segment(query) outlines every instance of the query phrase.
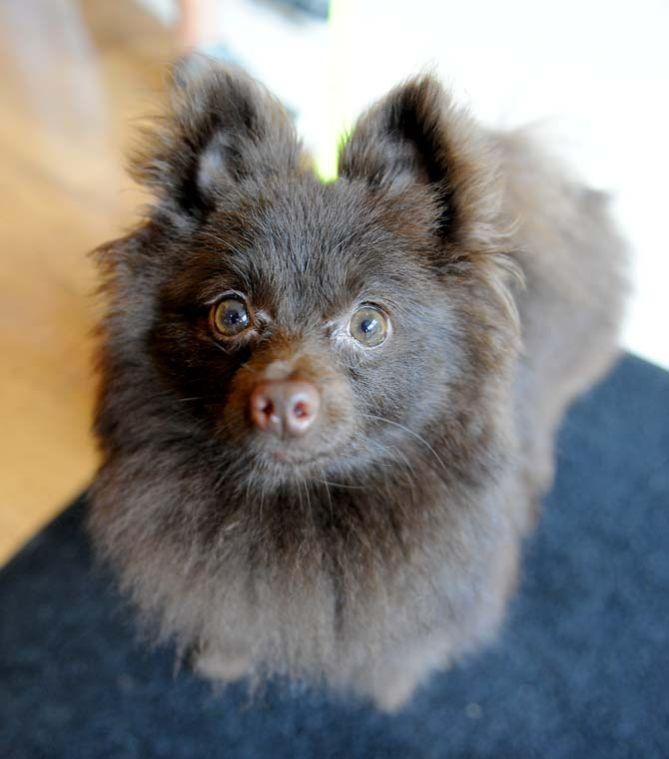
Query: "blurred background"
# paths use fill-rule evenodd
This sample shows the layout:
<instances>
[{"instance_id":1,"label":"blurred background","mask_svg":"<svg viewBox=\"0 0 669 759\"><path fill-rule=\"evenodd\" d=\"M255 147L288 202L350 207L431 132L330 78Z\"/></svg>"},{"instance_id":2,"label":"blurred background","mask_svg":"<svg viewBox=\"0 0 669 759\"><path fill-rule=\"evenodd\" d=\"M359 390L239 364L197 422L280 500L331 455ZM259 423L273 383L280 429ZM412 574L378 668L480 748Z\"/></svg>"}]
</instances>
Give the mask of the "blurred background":
<instances>
[{"instance_id":1,"label":"blurred background","mask_svg":"<svg viewBox=\"0 0 669 759\"><path fill-rule=\"evenodd\" d=\"M460 4L429 0L145 0L2 0L0 7L0 397L0 564L88 482L97 464L89 429L92 402L91 333L96 319L95 276L87 251L130 228L146 198L122 174L123 159L139 118L159 106L167 63L193 48L244 65L288 104L324 178L333 177L338 138L364 106L402 79L418 71L431 70L486 124L505 128L533 122L556 152L566 156L585 181L612 193L615 213L635 252L630 276L634 287L624 334L625 348L669 369L669 253L665 230L669 154L669 46L669 4L663 0L543 2L476 0Z\"/></svg>"}]
</instances>

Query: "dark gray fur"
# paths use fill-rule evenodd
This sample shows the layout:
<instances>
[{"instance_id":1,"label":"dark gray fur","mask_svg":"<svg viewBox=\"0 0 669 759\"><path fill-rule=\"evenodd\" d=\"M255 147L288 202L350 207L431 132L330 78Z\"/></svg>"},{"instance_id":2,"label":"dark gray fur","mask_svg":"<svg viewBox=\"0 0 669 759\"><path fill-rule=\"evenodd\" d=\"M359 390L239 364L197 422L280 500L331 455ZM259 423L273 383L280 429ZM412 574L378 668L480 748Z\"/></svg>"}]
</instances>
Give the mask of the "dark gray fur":
<instances>
[{"instance_id":1,"label":"dark gray fur","mask_svg":"<svg viewBox=\"0 0 669 759\"><path fill-rule=\"evenodd\" d=\"M524 133L488 133L454 105L432 77L402 84L362 116L342 151L339 180L326 186L316 179L282 106L245 75L199 59L177 69L169 112L151 131L133 167L136 178L153 189L156 200L145 222L125 238L102 247L99 256L109 302L100 340L101 387L96 426L104 460L94 487L90 527L98 551L113 565L148 629L176 642L181 652L197 650L199 671L220 681L282 673L371 697L382 709L398 708L432 669L445 667L496 634L515 583L521 540L533 523L537 503L552 481L554 433L568 403L604 372L615 354L622 304L623 245L608 218L605 204L554 164ZM288 376L296 371L317 385L322 395L321 421L305 439L291 444L291 454L319 459L293 468L269 462L270 443L250 425L245 407L256 379ZM213 340L205 315L212 299L230 287L245 293L265 320L259 336L232 349ZM340 327L357 302L382 301L392 318L393 334L380 349L364 352L342 339Z\"/></svg>"}]
</instances>

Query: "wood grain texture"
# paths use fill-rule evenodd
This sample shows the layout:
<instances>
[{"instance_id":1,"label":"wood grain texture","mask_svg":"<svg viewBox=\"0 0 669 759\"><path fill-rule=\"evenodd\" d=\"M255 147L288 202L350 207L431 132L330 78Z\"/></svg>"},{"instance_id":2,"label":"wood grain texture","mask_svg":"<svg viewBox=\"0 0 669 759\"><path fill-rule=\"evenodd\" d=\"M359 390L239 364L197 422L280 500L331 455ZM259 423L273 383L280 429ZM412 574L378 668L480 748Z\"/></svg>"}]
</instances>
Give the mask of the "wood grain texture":
<instances>
[{"instance_id":1,"label":"wood grain texture","mask_svg":"<svg viewBox=\"0 0 669 759\"><path fill-rule=\"evenodd\" d=\"M128 0L107 3L100 0L5 0L0 7L0 361L0 562L4 561L92 478L97 454L89 431L94 389L91 356L91 334L99 305L95 296L96 276L88 252L100 243L124 232L133 222L144 198L122 174L123 154L130 144L136 120L154 109L168 63L177 51L170 32Z\"/></svg>"}]
</instances>

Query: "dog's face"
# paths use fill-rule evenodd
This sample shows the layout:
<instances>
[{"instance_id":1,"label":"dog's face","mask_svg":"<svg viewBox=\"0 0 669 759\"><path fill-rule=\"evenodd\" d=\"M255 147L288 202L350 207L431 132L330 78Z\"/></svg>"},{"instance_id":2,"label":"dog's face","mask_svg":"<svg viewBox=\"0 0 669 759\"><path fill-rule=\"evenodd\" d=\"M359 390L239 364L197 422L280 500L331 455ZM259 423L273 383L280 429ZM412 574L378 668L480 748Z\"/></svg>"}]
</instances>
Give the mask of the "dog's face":
<instances>
[{"instance_id":1,"label":"dog's face","mask_svg":"<svg viewBox=\"0 0 669 759\"><path fill-rule=\"evenodd\" d=\"M496 191L492 173L485 172L465 124L446 124L448 108L439 87L427 79L396 90L361 120L340 157L340 180L324 185L313 176L282 108L247 78L221 69L193 70L178 73L174 109L167 130L155 137L135 173L156 189L159 199L150 222L123 245L114 269L115 315L108 326L107 371L131 385L126 392L147 397L120 424L135 425L136 435L184 439L209 460L214 450L225 461L228 483L276 485L340 479L393 465L410 466L417 455L438 469L445 465L434 444L447 429L464 440L443 454L456 458L466 452L467 415L490 375L502 370L503 333L510 330L491 225ZM98 428L107 443L116 428L108 419L121 409L111 392L102 402Z\"/></svg>"},{"instance_id":2,"label":"dog's face","mask_svg":"<svg viewBox=\"0 0 669 759\"><path fill-rule=\"evenodd\" d=\"M244 210L214 211L185 245L171 251L178 263L178 273L171 270L155 291L155 315L149 334L150 353L174 398L209 425L212 436L235 451L246 471L275 479L324 475L397 455L398 440L411 429L419 433L444 414L448 404L448 380L461 362L454 336L456 318L440 277L433 267L435 248L423 205L431 201L420 192L412 204L398 198L376 199L361 182L323 186L308 176L277 184L271 182L262 188L261 197L244 198Z\"/></svg>"}]
</instances>

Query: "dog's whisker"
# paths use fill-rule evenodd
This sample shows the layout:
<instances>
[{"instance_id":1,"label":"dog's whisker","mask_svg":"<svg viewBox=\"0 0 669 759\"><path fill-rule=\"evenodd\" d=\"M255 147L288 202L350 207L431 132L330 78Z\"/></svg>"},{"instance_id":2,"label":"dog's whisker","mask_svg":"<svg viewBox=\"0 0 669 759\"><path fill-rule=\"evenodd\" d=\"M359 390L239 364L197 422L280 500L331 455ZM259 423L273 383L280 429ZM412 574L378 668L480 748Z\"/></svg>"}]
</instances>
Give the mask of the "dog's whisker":
<instances>
[{"instance_id":1,"label":"dog's whisker","mask_svg":"<svg viewBox=\"0 0 669 759\"><path fill-rule=\"evenodd\" d=\"M424 445L427 449L434 457L444 471L448 471L445 463L437 453L430 443L421 435L408 427L397 422L381 416L371 414L361 413L363 417L375 420L396 427L410 435Z\"/></svg>"}]
</instances>

